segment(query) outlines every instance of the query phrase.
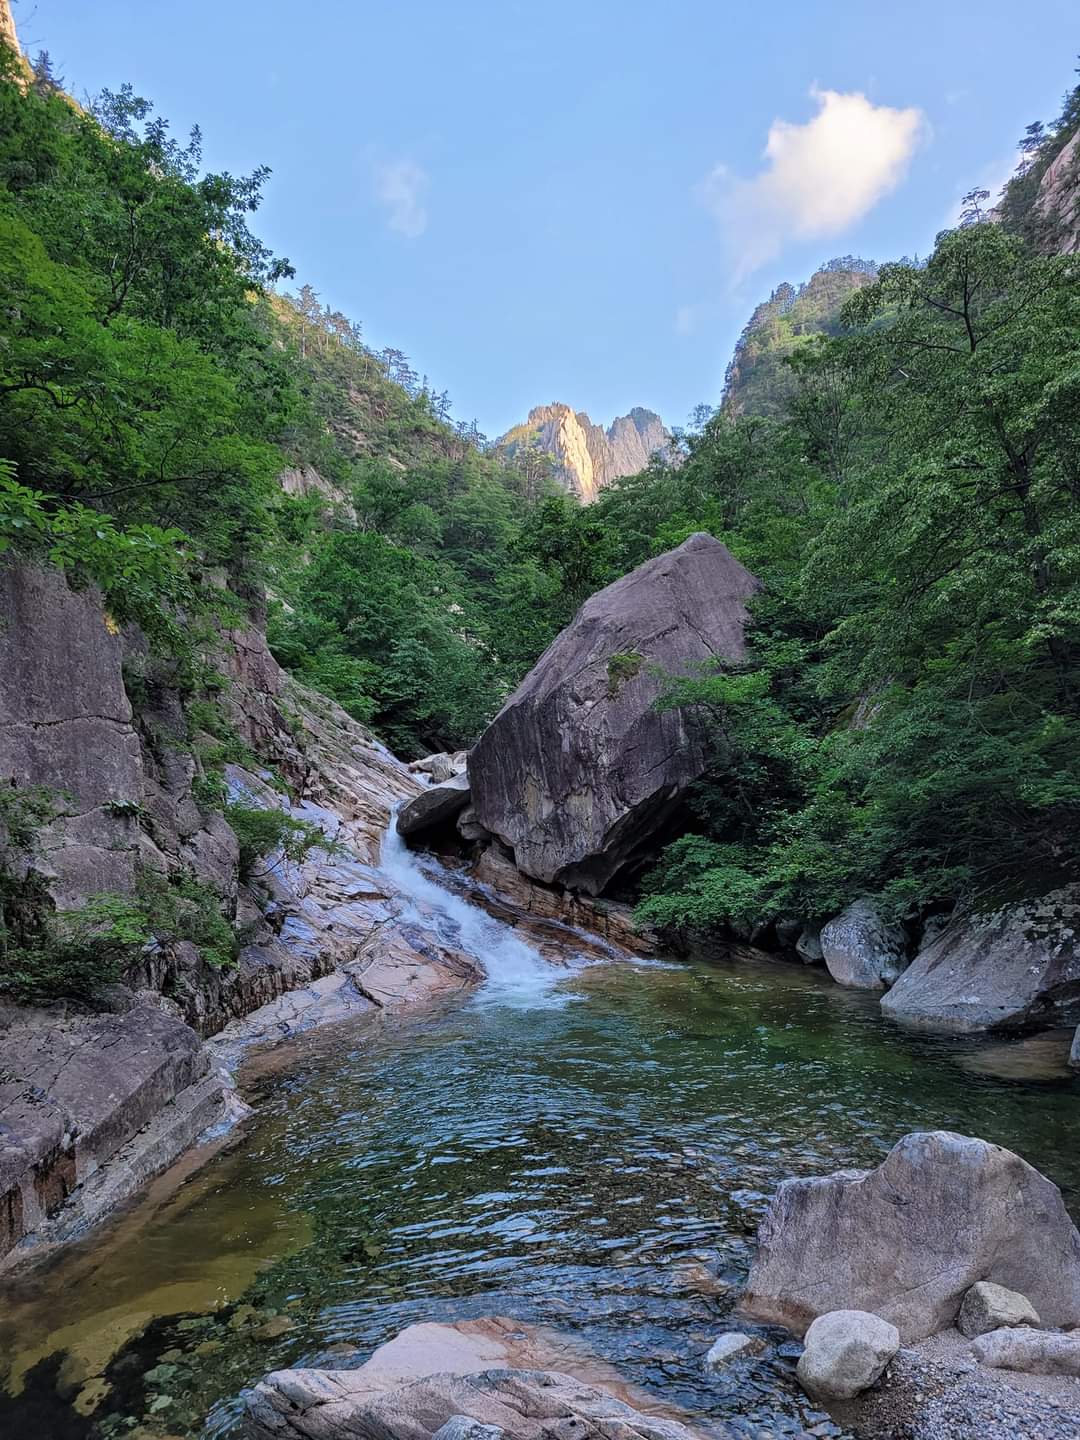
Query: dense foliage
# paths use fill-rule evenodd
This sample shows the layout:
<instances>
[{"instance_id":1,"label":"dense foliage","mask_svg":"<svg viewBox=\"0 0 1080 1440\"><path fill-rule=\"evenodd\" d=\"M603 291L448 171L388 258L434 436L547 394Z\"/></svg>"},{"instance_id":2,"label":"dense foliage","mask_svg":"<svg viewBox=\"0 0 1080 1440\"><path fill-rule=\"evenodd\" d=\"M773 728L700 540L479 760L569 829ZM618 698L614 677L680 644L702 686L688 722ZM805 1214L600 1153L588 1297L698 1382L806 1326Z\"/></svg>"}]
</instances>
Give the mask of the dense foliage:
<instances>
[{"instance_id":1,"label":"dense foliage","mask_svg":"<svg viewBox=\"0 0 1080 1440\"><path fill-rule=\"evenodd\" d=\"M923 264L827 266L804 291L779 294L741 352L741 403L699 413L673 458L614 484L587 509L549 487L540 468L499 458L395 350L370 351L357 326L304 287L294 299L271 289L290 272L247 228L265 176L203 175L197 134L182 146L128 89L83 112L41 79L35 86L0 83L0 545L37 554L102 587L115 619L138 621L157 650L179 655L200 632L192 616L232 614L269 592L271 645L280 661L409 754L469 743L535 658L591 592L701 528L719 536L763 581L746 665L678 682L665 703L690 706L714 736L716 763L694 798L695 820L652 875L645 911L662 922L742 925L774 915L824 916L858 894L876 895L896 913L924 913L966 891L998 893L1075 870L1080 782L1077 651L1080 640L1080 261L1055 254L1036 187L1077 129L1077 92L1051 130L1029 132L1026 164L1004 196L1001 225L986 223L977 202ZM249 869L270 850L315 842L236 812ZM612 685L637 659L613 656ZM129 917L96 917L99 935Z\"/></svg>"}]
</instances>

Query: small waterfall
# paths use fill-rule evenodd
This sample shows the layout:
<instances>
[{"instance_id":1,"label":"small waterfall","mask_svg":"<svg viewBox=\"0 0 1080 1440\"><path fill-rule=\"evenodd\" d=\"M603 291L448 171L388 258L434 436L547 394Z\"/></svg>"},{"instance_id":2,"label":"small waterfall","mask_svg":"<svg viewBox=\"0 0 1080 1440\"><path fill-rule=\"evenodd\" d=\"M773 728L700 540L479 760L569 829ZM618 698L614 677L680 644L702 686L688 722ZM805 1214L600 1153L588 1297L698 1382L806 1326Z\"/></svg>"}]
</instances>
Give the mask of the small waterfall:
<instances>
[{"instance_id":1,"label":"small waterfall","mask_svg":"<svg viewBox=\"0 0 1080 1440\"><path fill-rule=\"evenodd\" d=\"M380 869L407 905L410 918L434 932L445 945L465 951L481 963L488 977L478 996L479 1001L526 1007L564 1003L571 998L566 992L554 993L560 982L566 978L566 969L549 963L510 927L437 883L421 868L417 855L408 848L397 829L395 813L381 842ZM438 874L441 868L432 856L425 856L425 868Z\"/></svg>"}]
</instances>

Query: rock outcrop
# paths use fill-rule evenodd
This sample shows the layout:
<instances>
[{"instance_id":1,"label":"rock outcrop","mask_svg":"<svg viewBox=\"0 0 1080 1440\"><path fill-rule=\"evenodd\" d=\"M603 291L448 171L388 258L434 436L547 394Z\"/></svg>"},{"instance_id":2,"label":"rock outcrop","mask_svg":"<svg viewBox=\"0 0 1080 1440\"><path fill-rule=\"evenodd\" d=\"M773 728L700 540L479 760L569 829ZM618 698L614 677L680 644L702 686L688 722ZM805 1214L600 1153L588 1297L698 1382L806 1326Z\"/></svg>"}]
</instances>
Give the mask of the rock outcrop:
<instances>
[{"instance_id":1,"label":"rock outcrop","mask_svg":"<svg viewBox=\"0 0 1080 1440\"><path fill-rule=\"evenodd\" d=\"M846 987L873 990L887 989L899 978L906 966L905 936L898 926L886 925L870 901L861 899L852 903L839 915L825 925L820 932L820 943L823 959L833 979Z\"/></svg>"},{"instance_id":2,"label":"rock outcrop","mask_svg":"<svg viewBox=\"0 0 1080 1440\"><path fill-rule=\"evenodd\" d=\"M468 770L477 822L511 848L518 866L532 878L597 895L671 811L707 764L704 739L691 713L655 708L666 674L686 675L708 661L741 659L748 601L759 587L755 578L715 539L701 532L593 596L549 648L500 711L470 754Z\"/></svg>"},{"instance_id":3,"label":"rock outcrop","mask_svg":"<svg viewBox=\"0 0 1080 1440\"><path fill-rule=\"evenodd\" d=\"M146 1000L123 1013L74 1014L64 1019L45 1009L5 1007L0 1011L3 1053L0 1081L0 1256L58 1214L65 1202L168 1106L179 1129L165 1152L166 1163L201 1131L221 1117L230 1098L230 1086L212 1067L196 1035L188 1026Z\"/></svg>"},{"instance_id":4,"label":"rock outcrop","mask_svg":"<svg viewBox=\"0 0 1080 1440\"><path fill-rule=\"evenodd\" d=\"M550 459L554 479L586 504L595 499L599 491L617 478L642 471L654 453L667 454L672 438L657 414L638 406L616 420L606 429L593 423L585 412L575 412L567 404L557 403L533 407L525 423L515 427L496 443L511 457L533 452Z\"/></svg>"},{"instance_id":5,"label":"rock outcrop","mask_svg":"<svg viewBox=\"0 0 1080 1440\"><path fill-rule=\"evenodd\" d=\"M837 1310L820 1316L812 1322L806 1333L803 1353L798 1361L797 1372L800 1383L812 1397L826 1401L851 1399L876 1382L900 1349L900 1335L898 1329L874 1314L857 1310Z\"/></svg>"},{"instance_id":6,"label":"rock outcrop","mask_svg":"<svg viewBox=\"0 0 1080 1440\"><path fill-rule=\"evenodd\" d=\"M229 799L249 809L279 808L323 831L328 843L297 863L271 856L255 876L240 874L238 841L219 805L197 802L207 737L191 733L190 714L141 636L114 623L94 588L74 591L59 571L8 562L0 570L0 781L15 793L43 791L55 799L29 850L0 828L0 862L43 911L76 909L98 893L134 903L138 879L190 879L243 938L234 964L212 964L189 939L155 939L91 1005L0 1009L0 1258L18 1242L96 1219L175 1158L202 1130L236 1109L230 1086L219 1070L252 1042L272 1042L324 1020L402 1005L482 979L481 965L428 931L377 864L392 808L424 790L423 782L335 704L295 684L280 671L257 626L224 635L218 664L232 682L215 704L238 741L274 771L225 768ZM217 1034L213 1055L199 1042Z\"/></svg>"},{"instance_id":7,"label":"rock outcrop","mask_svg":"<svg viewBox=\"0 0 1080 1440\"><path fill-rule=\"evenodd\" d=\"M1071 254L1080 251L1080 129L1063 147L1042 176L1034 203L1040 248L1052 254Z\"/></svg>"},{"instance_id":8,"label":"rock outcrop","mask_svg":"<svg viewBox=\"0 0 1080 1440\"><path fill-rule=\"evenodd\" d=\"M843 1171L826 1178L789 1180L781 1184L763 1222L741 1309L754 1319L782 1324L801 1334L815 1317L840 1308L867 1310L897 1326L906 1344L952 1326L969 1287L985 1279L1028 1296L1045 1325L1080 1325L1080 1238L1055 1185L1013 1153L983 1141L940 1131L911 1134L900 1141L875 1171Z\"/></svg>"},{"instance_id":9,"label":"rock outcrop","mask_svg":"<svg viewBox=\"0 0 1080 1440\"><path fill-rule=\"evenodd\" d=\"M615 1371L548 1333L497 1317L449 1324L425 1323L409 1327L356 1370L287 1370L269 1374L247 1395L244 1428L251 1440L343 1440L364 1436L428 1440L440 1433L472 1436L476 1426L493 1426L507 1440L563 1440L575 1436L628 1440L690 1440L694 1433L676 1419L657 1414L655 1402L621 1382ZM573 1372L537 1367L568 1364Z\"/></svg>"},{"instance_id":10,"label":"rock outcrop","mask_svg":"<svg viewBox=\"0 0 1080 1440\"><path fill-rule=\"evenodd\" d=\"M1050 1027L1080 1021L1080 886L1067 886L1036 899L982 913L973 911L957 917L921 952L881 1001L883 1013L900 1024L917 1029L962 1033L1035 1025Z\"/></svg>"}]
</instances>

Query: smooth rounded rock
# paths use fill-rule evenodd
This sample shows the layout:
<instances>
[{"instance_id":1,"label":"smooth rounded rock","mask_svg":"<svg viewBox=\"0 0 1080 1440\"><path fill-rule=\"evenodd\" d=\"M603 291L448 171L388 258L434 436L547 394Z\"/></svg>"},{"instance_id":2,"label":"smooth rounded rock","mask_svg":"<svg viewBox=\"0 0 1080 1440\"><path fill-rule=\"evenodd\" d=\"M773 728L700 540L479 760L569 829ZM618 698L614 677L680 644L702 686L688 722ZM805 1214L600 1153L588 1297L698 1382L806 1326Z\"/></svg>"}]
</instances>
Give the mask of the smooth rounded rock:
<instances>
[{"instance_id":1,"label":"smooth rounded rock","mask_svg":"<svg viewBox=\"0 0 1080 1440\"><path fill-rule=\"evenodd\" d=\"M817 1317L806 1333L803 1353L797 1365L797 1374L801 1385L814 1399L837 1400L851 1399L876 1382L900 1348L900 1334L896 1327L870 1312L854 1310L839 1310Z\"/></svg>"}]
</instances>

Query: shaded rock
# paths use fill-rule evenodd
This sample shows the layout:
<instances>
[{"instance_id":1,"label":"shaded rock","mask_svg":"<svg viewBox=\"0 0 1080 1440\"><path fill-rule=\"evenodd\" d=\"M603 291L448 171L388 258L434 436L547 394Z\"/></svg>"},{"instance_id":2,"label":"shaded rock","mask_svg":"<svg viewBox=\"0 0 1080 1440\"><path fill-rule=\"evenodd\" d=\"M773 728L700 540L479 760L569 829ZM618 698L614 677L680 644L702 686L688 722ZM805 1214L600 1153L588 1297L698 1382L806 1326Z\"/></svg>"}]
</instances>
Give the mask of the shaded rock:
<instances>
[{"instance_id":1,"label":"shaded rock","mask_svg":"<svg viewBox=\"0 0 1080 1440\"><path fill-rule=\"evenodd\" d=\"M1070 1067L1074 1069L1080 1070L1080 1026L1078 1026L1073 1039L1070 1051L1069 1060Z\"/></svg>"},{"instance_id":2,"label":"shaded rock","mask_svg":"<svg viewBox=\"0 0 1080 1440\"><path fill-rule=\"evenodd\" d=\"M1066 886L1039 898L984 913L971 912L959 917L922 950L881 1002L883 1014L910 1028L960 1033L1031 1024L1060 1025L1080 1021L1080 951L1076 942L1080 925L1080 886Z\"/></svg>"},{"instance_id":3,"label":"shaded rock","mask_svg":"<svg viewBox=\"0 0 1080 1440\"><path fill-rule=\"evenodd\" d=\"M738 659L743 655L746 603L760 585L715 538L698 533L671 552L650 561L591 598L548 649L489 726L468 758L476 820L511 848L518 866L532 878L596 895L667 818L706 764L704 738L692 713L654 708L664 683L661 672L684 675L713 658Z\"/></svg>"},{"instance_id":4,"label":"shaded rock","mask_svg":"<svg viewBox=\"0 0 1080 1440\"><path fill-rule=\"evenodd\" d=\"M905 937L899 927L885 924L870 901L862 898L852 903L839 915L825 925L820 932L820 944L824 961L833 979L847 987L863 989L886 989L898 979L906 966Z\"/></svg>"},{"instance_id":5,"label":"shaded rock","mask_svg":"<svg viewBox=\"0 0 1080 1440\"><path fill-rule=\"evenodd\" d=\"M490 838L489 833L477 820L475 808L469 803L459 814L457 820L457 830L463 839L470 842Z\"/></svg>"},{"instance_id":6,"label":"shaded rock","mask_svg":"<svg viewBox=\"0 0 1080 1440\"><path fill-rule=\"evenodd\" d=\"M842 1171L825 1178L787 1180L781 1184L758 1233L758 1248L739 1309L748 1316L802 1332L816 1316L838 1309L866 1309L897 1325L905 1344L952 1325L968 1288L987 1279L1028 1296L1046 1325L1080 1324L1080 1238L1055 1185L1013 1153L978 1139L938 1131L907 1135L873 1171Z\"/></svg>"},{"instance_id":7,"label":"shaded rock","mask_svg":"<svg viewBox=\"0 0 1080 1440\"><path fill-rule=\"evenodd\" d=\"M759 1353L765 1348L764 1343L760 1338L740 1332L733 1331L720 1335L707 1352L703 1363L707 1369L720 1369L732 1360L738 1358L746 1358Z\"/></svg>"},{"instance_id":8,"label":"shaded rock","mask_svg":"<svg viewBox=\"0 0 1080 1440\"><path fill-rule=\"evenodd\" d=\"M796 918L788 917L782 917L775 922L775 932L778 944L787 949L795 948L805 928L802 921Z\"/></svg>"},{"instance_id":9,"label":"shaded rock","mask_svg":"<svg viewBox=\"0 0 1080 1440\"><path fill-rule=\"evenodd\" d=\"M972 1342L971 1351L980 1364L1003 1369L1020 1371L1032 1374L1080 1376L1080 1335L1053 1333L1022 1327L1018 1328L1006 1327L983 1335Z\"/></svg>"},{"instance_id":10,"label":"shaded rock","mask_svg":"<svg viewBox=\"0 0 1080 1440\"><path fill-rule=\"evenodd\" d=\"M957 1327L965 1337L973 1338L1003 1327L1018 1326L1040 1327L1040 1317L1026 1296L991 1282L981 1281L971 1287L964 1297L957 1321Z\"/></svg>"},{"instance_id":11,"label":"shaded rock","mask_svg":"<svg viewBox=\"0 0 1080 1440\"><path fill-rule=\"evenodd\" d=\"M804 1389L814 1398L825 1400L848 1400L876 1382L900 1348L900 1334L896 1327L872 1313L858 1310L836 1310L817 1317L806 1332L803 1352L797 1364L797 1375Z\"/></svg>"},{"instance_id":12,"label":"shaded rock","mask_svg":"<svg viewBox=\"0 0 1080 1440\"><path fill-rule=\"evenodd\" d=\"M453 819L468 803L470 796L470 782L467 773L460 773L441 783L424 790L404 805L397 818L397 830L404 836L408 837Z\"/></svg>"},{"instance_id":13,"label":"shaded rock","mask_svg":"<svg viewBox=\"0 0 1080 1440\"><path fill-rule=\"evenodd\" d=\"M569 1435L606 1436L629 1440L686 1440L694 1433L679 1422L641 1413L607 1392L556 1372L499 1368L462 1376L438 1373L374 1396L356 1393L351 1384L354 1371L281 1371L269 1375L246 1396L245 1433L250 1437L302 1437L306 1440L353 1440L358 1437L404 1440L429 1440L453 1421L457 1434L470 1421L515 1440L564 1440Z\"/></svg>"},{"instance_id":14,"label":"shaded rock","mask_svg":"<svg viewBox=\"0 0 1080 1440\"><path fill-rule=\"evenodd\" d=\"M802 930L796 942L795 948L798 954L805 964L813 964L822 963L824 958L822 949L820 928L816 926L806 926Z\"/></svg>"}]
</instances>

